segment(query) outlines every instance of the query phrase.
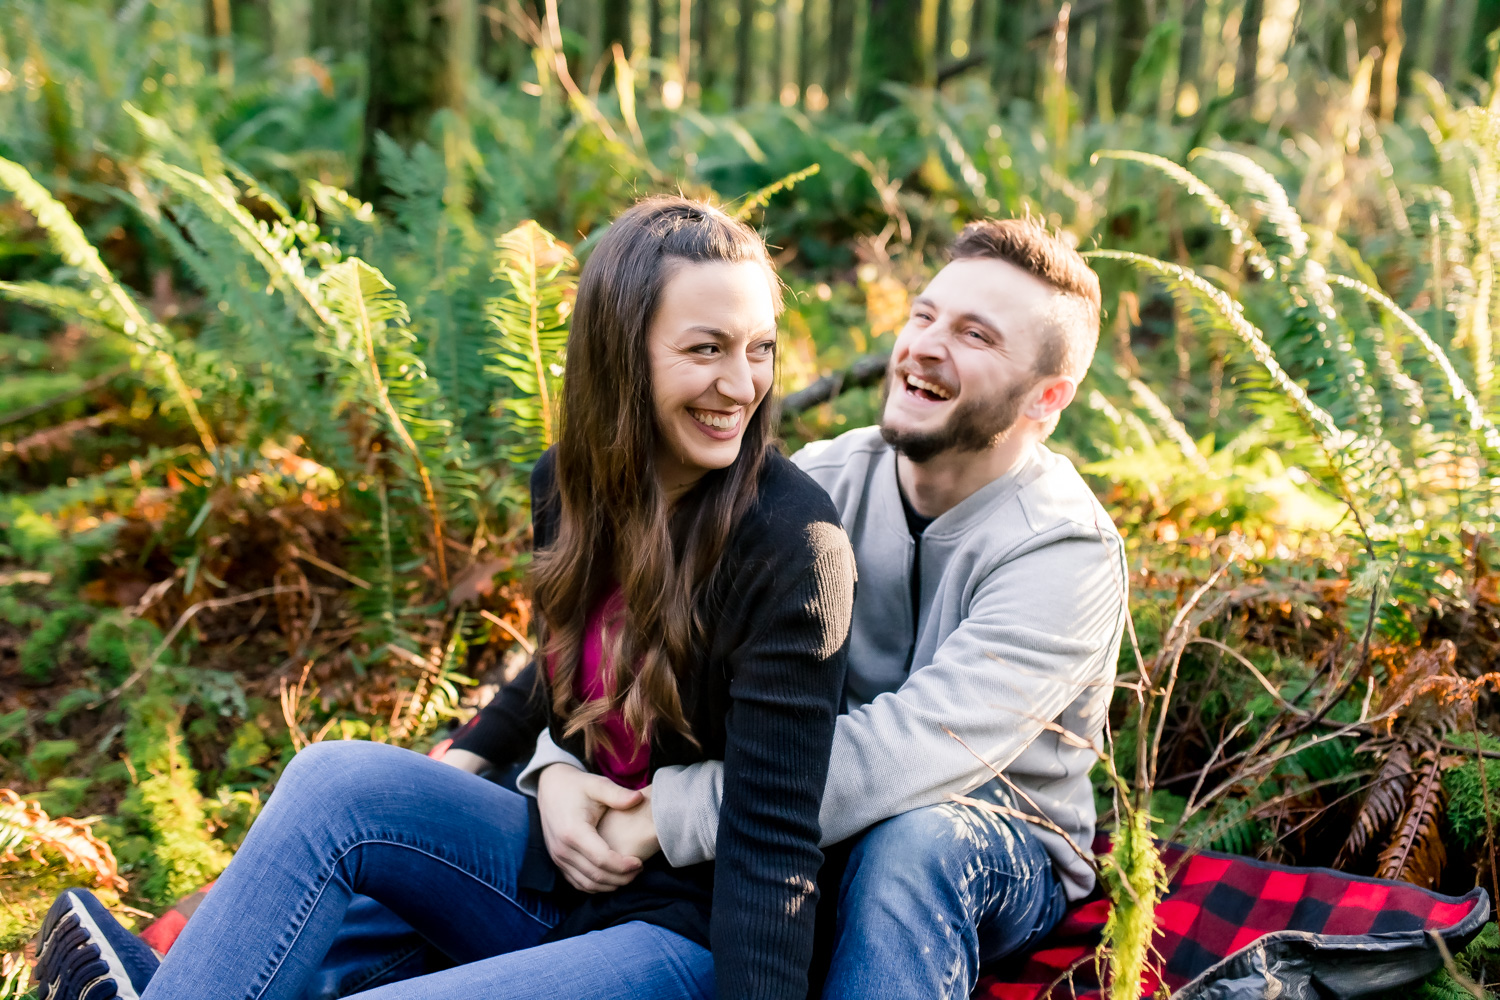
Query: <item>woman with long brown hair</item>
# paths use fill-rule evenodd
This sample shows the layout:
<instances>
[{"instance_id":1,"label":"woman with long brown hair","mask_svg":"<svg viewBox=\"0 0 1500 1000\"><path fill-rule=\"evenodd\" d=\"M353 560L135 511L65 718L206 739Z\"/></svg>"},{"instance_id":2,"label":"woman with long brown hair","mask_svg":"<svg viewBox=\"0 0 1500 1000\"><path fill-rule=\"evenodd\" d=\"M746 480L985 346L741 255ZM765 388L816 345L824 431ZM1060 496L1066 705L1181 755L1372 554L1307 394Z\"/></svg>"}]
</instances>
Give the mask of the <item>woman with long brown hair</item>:
<instances>
[{"instance_id":1,"label":"woman with long brown hair","mask_svg":"<svg viewBox=\"0 0 1500 1000\"><path fill-rule=\"evenodd\" d=\"M853 559L830 498L773 447L775 344L781 293L763 243L750 229L707 204L666 196L642 201L611 224L583 267L568 348L560 436L531 477L535 554L530 573L543 643L536 659L460 736L446 765L399 748L366 742L320 742L294 757L240 850L154 975L119 969L121 955L92 956L126 998L149 977L144 1000L295 1000L304 994L356 893L375 898L414 927L455 967L357 993L366 1000L551 998L760 997L800 1000L806 995L820 853L818 815L841 693L853 591ZM642 789L659 767L716 759L725 762L717 862L674 870L657 855L612 892L584 893L569 886L548 856L533 802L462 771L527 758L544 728L552 742L621 786ZM41 956L62 1000L78 996L87 972L67 968L78 939L103 943L76 893L58 900Z\"/></svg>"}]
</instances>

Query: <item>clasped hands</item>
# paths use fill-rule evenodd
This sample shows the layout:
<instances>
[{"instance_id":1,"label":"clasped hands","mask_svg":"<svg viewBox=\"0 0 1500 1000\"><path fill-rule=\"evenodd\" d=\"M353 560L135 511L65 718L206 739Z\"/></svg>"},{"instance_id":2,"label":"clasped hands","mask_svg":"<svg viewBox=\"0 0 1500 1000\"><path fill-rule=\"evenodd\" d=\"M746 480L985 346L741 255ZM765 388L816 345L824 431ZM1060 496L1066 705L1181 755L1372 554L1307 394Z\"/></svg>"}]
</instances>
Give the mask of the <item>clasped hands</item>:
<instances>
[{"instance_id":1,"label":"clasped hands","mask_svg":"<svg viewBox=\"0 0 1500 1000\"><path fill-rule=\"evenodd\" d=\"M587 893L609 892L633 881L645 861L660 849L651 808L651 788L633 790L617 785L604 776L591 774L569 764L559 763L546 767L539 776L538 801L541 823L549 855L571 885Z\"/></svg>"}]
</instances>

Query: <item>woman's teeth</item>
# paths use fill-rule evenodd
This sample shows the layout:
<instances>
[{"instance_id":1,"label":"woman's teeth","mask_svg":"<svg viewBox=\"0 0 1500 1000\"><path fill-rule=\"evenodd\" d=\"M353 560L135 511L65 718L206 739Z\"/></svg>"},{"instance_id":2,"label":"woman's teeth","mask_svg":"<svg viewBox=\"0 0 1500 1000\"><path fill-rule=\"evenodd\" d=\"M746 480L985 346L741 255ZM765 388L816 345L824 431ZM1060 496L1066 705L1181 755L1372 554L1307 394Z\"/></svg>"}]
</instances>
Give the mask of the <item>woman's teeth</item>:
<instances>
[{"instance_id":1,"label":"woman's teeth","mask_svg":"<svg viewBox=\"0 0 1500 1000\"><path fill-rule=\"evenodd\" d=\"M731 430L737 425L739 417L738 413L731 415L722 415L689 408L688 412L699 422L709 427L719 430Z\"/></svg>"},{"instance_id":2,"label":"woman's teeth","mask_svg":"<svg viewBox=\"0 0 1500 1000\"><path fill-rule=\"evenodd\" d=\"M909 373L906 380L909 386L925 391L941 399L946 400L951 398L951 392L934 383L929 382Z\"/></svg>"}]
</instances>

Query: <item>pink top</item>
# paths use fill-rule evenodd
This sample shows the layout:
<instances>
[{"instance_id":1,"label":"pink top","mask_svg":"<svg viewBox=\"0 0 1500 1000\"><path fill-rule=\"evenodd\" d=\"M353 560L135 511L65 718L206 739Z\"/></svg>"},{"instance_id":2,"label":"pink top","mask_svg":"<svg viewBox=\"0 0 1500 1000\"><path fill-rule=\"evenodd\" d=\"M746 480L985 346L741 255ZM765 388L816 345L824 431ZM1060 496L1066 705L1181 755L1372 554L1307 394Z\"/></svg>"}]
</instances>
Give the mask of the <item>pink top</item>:
<instances>
[{"instance_id":1,"label":"pink top","mask_svg":"<svg viewBox=\"0 0 1500 1000\"><path fill-rule=\"evenodd\" d=\"M580 695L587 702L605 697L606 690L604 677L607 664L607 650L614 644L623 626L624 600L622 589L616 587L598 603L588 616L584 632L579 683ZM619 711L608 713L602 724L610 748L600 748L595 763L600 773L623 787L639 789L649 785L650 745L638 737Z\"/></svg>"}]
</instances>

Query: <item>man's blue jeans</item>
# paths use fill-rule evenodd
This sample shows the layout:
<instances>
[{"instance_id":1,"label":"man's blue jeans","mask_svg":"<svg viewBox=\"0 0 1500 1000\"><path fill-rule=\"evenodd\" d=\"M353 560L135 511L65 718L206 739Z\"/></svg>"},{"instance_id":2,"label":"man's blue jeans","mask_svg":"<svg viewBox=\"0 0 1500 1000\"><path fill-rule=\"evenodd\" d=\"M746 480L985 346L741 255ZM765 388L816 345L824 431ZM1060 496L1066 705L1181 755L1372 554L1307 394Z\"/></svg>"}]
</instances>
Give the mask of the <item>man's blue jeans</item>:
<instances>
[{"instance_id":1,"label":"man's blue jeans","mask_svg":"<svg viewBox=\"0 0 1500 1000\"><path fill-rule=\"evenodd\" d=\"M981 965L1035 946L1061 919L1067 901L1046 852L1025 824L977 807L949 803L904 813L874 826L854 846L840 886L835 950L823 991L824 1000L864 998L963 998L972 990ZM407 921L373 899L356 895L322 962L309 978L302 1000L332 1000L383 984L407 982L413 988L435 977L423 975L447 963ZM701 990L712 995L711 960L701 948L656 928L634 923L646 933L674 939L672 965L681 962L704 968ZM650 997L666 995L652 986L633 993L616 984L592 995ZM511 964L503 973L513 987L525 988L531 969ZM1003 788L998 781L971 794L976 799L1005 803ZM535 995L570 995L539 979ZM436 805L424 808L419 828L439 819ZM488 782L462 781L463 794L473 796L475 787ZM480 968L472 970L476 982L489 982ZM359 995L384 999L389 995L379 990ZM414 992L389 996L422 997L440 995ZM517 819L524 839L524 812L517 810ZM522 995L491 990L486 997ZM512 797L501 799L511 808L520 802ZM514 963L532 952L506 957ZM600 960L618 964L619 956ZM562 960L576 969L572 956Z\"/></svg>"},{"instance_id":2,"label":"man's blue jeans","mask_svg":"<svg viewBox=\"0 0 1500 1000\"><path fill-rule=\"evenodd\" d=\"M822 996L826 1000L921 998L960 1000L973 992L981 965L1032 948L1061 921L1067 900L1047 852L1025 823L979 807L949 802L900 814L871 827L854 847L842 879L836 916L836 945ZM971 794L971 798L1005 804L1003 786L997 781Z\"/></svg>"},{"instance_id":3,"label":"man's blue jeans","mask_svg":"<svg viewBox=\"0 0 1500 1000\"><path fill-rule=\"evenodd\" d=\"M706 949L668 931L639 921L547 944L538 943L563 915L547 897L519 889L518 879L529 834L528 808L517 793L409 751L369 742L325 742L306 749L293 760L230 866L193 915L143 995L146 1000L297 1000L326 975L325 957L360 956L361 1000L529 1000L535 998L702 1000L713 996L712 959ZM374 900L383 921L399 918L454 967L366 989L372 981L417 971L354 943L340 926L359 895Z\"/></svg>"}]
</instances>

